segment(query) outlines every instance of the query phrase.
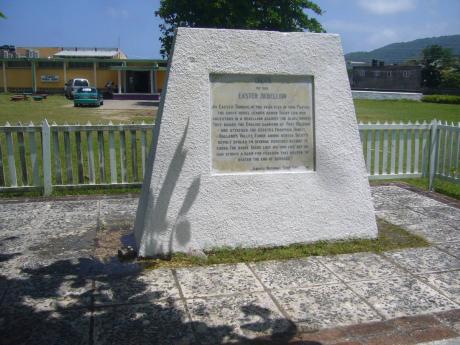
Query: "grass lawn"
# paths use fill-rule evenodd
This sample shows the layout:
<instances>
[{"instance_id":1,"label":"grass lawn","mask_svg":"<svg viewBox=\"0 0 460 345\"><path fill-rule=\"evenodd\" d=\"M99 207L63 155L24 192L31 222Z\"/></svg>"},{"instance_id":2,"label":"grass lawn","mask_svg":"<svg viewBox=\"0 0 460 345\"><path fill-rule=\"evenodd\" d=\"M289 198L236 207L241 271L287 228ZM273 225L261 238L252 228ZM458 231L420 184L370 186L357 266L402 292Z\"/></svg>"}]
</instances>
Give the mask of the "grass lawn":
<instances>
[{"instance_id":1,"label":"grass lawn","mask_svg":"<svg viewBox=\"0 0 460 345\"><path fill-rule=\"evenodd\" d=\"M11 124L17 124L18 122L27 123L31 121L35 124L41 124L45 117L49 123L54 121L58 124L63 124L66 122L69 124L85 124L89 121L93 124L107 123L111 120L114 124L123 123L139 123L143 121L147 123L153 123L155 112L149 109L107 110L103 106L99 108L93 107L73 107L73 100L68 100L62 95L49 95L46 100L39 101L29 100L16 102L10 101L11 94L0 94L0 125L4 125L7 121Z\"/></svg>"},{"instance_id":2,"label":"grass lawn","mask_svg":"<svg viewBox=\"0 0 460 345\"><path fill-rule=\"evenodd\" d=\"M72 124L77 123L84 124L89 121L94 124L111 122L116 123L146 122L152 124L155 114L149 109L110 110L102 108L74 108L72 100L67 100L63 95L51 95L45 100L38 102L32 100L15 102L10 101L10 94L0 94L0 125L4 125L7 121L14 125L18 122L27 123L31 121L37 124L41 123L45 117L50 123L54 121L59 124L67 123ZM364 122L405 121L430 121L434 118L445 121L460 122L460 105L428 103L411 101L398 101L354 100L358 120Z\"/></svg>"},{"instance_id":3,"label":"grass lawn","mask_svg":"<svg viewBox=\"0 0 460 345\"><path fill-rule=\"evenodd\" d=\"M253 262L269 260L282 260L314 256L332 255L361 252L380 252L398 249L429 246L428 242L420 236L413 235L405 230L379 219L378 220L379 235L377 239L359 239L339 241L321 241L309 244L296 244L288 246L269 248L253 248L221 249L205 252L206 258L184 254L174 254L168 259L143 259L139 261L147 268L153 269L167 267L171 268L198 265L204 265L245 262Z\"/></svg>"},{"instance_id":4,"label":"grass lawn","mask_svg":"<svg viewBox=\"0 0 460 345\"><path fill-rule=\"evenodd\" d=\"M364 122L370 122L374 123L378 121L383 122L387 121L390 122L394 121L399 122L401 121L406 122L410 121L413 122L417 121L421 122L425 121L429 122L435 118L439 120L457 123L460 122L460 105L450 104L445 104L429 103L405 100L354 100L355 107L358 120Z\"/></svg>"}]
</instances>

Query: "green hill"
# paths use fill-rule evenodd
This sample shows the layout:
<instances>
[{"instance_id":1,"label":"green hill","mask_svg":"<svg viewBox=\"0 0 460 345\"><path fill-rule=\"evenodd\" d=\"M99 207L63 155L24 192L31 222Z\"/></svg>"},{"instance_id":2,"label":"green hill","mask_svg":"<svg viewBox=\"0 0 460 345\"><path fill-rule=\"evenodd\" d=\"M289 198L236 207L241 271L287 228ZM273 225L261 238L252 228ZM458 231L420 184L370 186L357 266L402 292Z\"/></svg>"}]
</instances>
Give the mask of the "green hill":
<instances>
[{"instance_id":1,"label":"green hill","mask_svg":"<svg viewBox=\"0 0 460 345\"><path fill-rule=\"evenodd\" d=\"M407 42L394 43L368 52L353 52L345 55L345 59L348 61L354 61L369 62L373 59L382 60L387 64L399 63L400 64L412 59L419 59L424 48L431 45L439 45L445 48L451 48L453 55L460 55L460 35L451 35L449 36L444 36L419 39Z\"/></svg>"}]
</instances>

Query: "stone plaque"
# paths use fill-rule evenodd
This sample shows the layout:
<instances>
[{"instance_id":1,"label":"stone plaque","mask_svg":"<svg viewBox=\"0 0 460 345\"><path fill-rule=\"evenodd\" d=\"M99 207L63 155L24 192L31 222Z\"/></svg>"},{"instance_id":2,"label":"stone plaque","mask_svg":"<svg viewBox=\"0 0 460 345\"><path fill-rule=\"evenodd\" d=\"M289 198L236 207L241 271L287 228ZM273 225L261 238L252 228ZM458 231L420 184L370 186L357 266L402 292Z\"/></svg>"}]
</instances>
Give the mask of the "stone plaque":
<instances>
[{"instance_id":1,"label":"stone plaque","mask_svg":"<svg viewBox=\"0 0 460 345\"><path fill-rule=\"evenodd\" d=\"M263 75L215 74L210 76L211 86L212 127L211 125L212 167L213 173L258 172L269 171L312 171L315 166L313 91L313 81L311 76Z\"/></svg>"}]
</instances>

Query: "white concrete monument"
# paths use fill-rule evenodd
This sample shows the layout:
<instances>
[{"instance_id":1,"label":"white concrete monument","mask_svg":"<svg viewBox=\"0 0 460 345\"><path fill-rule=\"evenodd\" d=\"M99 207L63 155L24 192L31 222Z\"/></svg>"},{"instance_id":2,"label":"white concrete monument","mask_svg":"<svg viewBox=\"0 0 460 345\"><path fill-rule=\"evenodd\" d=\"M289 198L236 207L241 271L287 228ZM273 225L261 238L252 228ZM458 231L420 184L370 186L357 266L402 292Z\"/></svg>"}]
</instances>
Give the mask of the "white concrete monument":
<instances>
[{"instance_id":1,"label":"white concrete monument","mask_svg":"<svg viewBox=\"0 0 460 345\"><path fill-rule=\"evenodd\" d=\"M149 158L135 223L135 234L140 256L151 256L223 247L276 246L325 240L377 237L377 230L355 114L339 36L327 34L180 28L177 33L166 85L156 121L154 146Z\"/></svg>"}]
</instances>

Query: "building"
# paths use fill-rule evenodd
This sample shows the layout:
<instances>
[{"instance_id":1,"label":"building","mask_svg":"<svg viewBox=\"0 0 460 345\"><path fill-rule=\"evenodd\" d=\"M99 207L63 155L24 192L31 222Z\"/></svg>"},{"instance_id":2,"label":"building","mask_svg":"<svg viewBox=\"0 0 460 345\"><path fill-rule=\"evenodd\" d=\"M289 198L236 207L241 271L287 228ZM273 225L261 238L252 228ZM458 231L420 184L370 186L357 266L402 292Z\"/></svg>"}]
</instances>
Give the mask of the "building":
<instances>
[{"instance_id":1,"label":"building","mask_svg":"<svg viewBox=\"0 0 460 345\"><path fill-rule=\"evenodd\" d=\"M0 90L4 92L35 92L58 93L64 91L64 84L69 80L75 78L83 78L88 79L91 85L103 90L108 82L113 82L117 94L157 94L163 89L166 73L166 60L129 59L119 48L69 48L47 47L17 47L9 45L0 46L0 60L2 72L0 79Z\"/></svg>"},{"instance_id":2,"label":"building","mask_svg":"<svg viewBox=\"0 0 460 345\"><path fill-rule=\"evenodd\" d=\"M384 65L384 63L373 60L372 65L371 66L353 65L350 81L352 89L359 90L399 91L405 91L409 92L421 90L422 77L421 76L421 66L407 65Z\"/></svg>"}]
</instances>

